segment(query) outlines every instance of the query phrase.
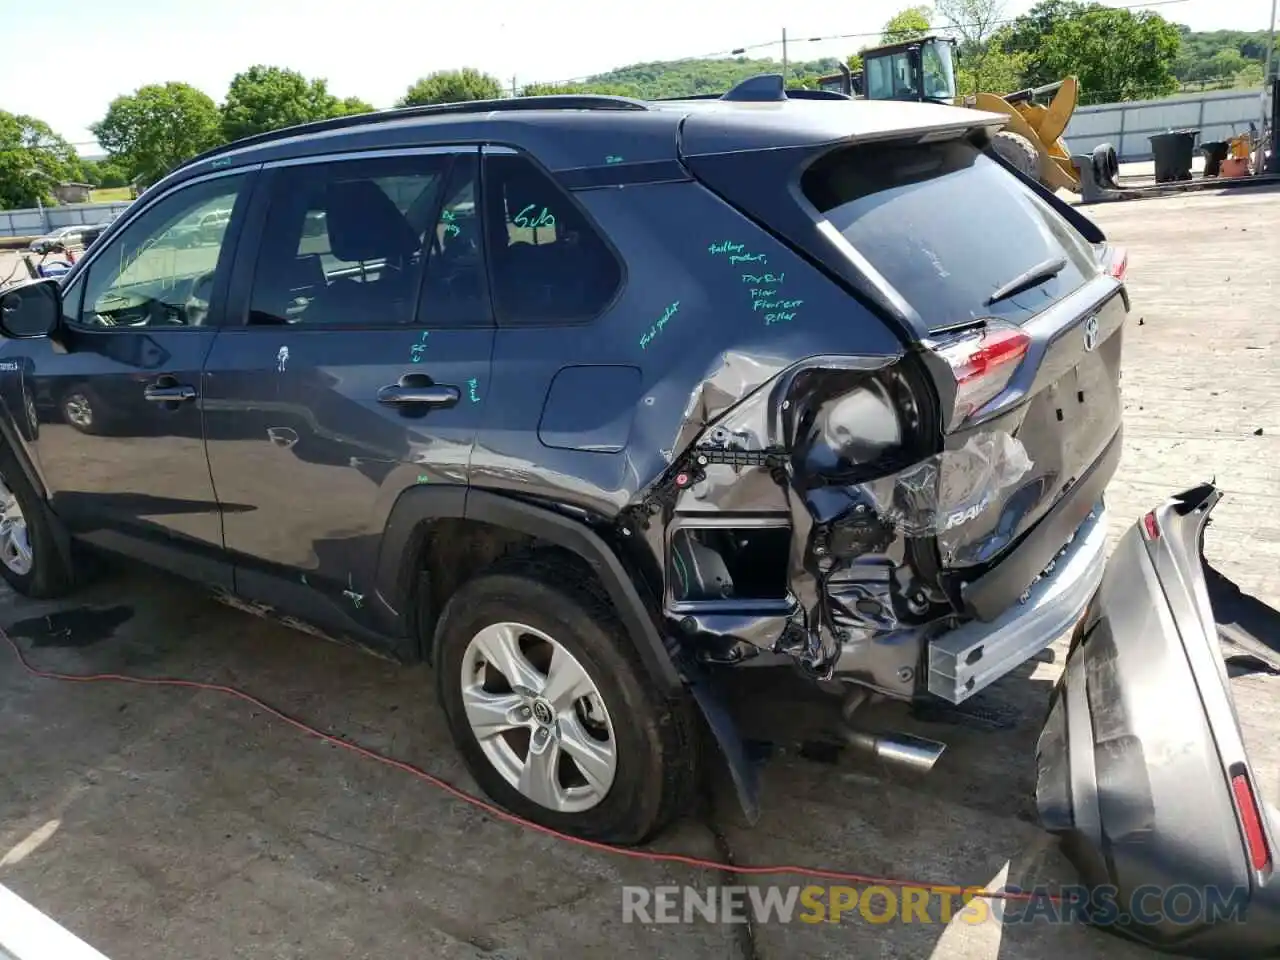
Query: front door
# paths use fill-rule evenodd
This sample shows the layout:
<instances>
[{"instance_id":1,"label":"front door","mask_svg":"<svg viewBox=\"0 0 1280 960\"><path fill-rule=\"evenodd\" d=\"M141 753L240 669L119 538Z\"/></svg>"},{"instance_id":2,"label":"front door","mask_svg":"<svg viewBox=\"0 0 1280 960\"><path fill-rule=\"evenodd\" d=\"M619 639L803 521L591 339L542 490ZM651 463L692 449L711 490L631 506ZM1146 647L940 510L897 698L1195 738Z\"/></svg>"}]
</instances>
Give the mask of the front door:
<instances>
[{"instance_id":1,"label":"front door","mask_svg":"<svg viewBox=\"0 0 1280 960\"><path fill-rule=\"evenodd\" d=\"M27 388L36 419L34 448L56 512L82 538L165 565L180 563L185 574L222 583L230 577L218 559L223 544L219 509L210 479L202 432L199 372L216 336L232 259L232 240L243 218L252 172L206 177L151 200L105 247L95 248L64 292L64 327L57 341L23 341L22 350L29 351ZM231 229L205 237L197 229L204 217L217 212L230 217Z\"/></svg>"},{"instance_id":2,"label":"front door","mask_svg":"<svg viewBox=\"0 0 1280 960\"><path fill-rule=\"evenodd\" d=\"M244 301L232 303L240 325L229 322L206 362L203 386L210 467L224 517L225 541L236 565L236 593L326 627L378 626L370 614L373 574L384 524L398 494L417 483L466 488L473 444L487 392L493 335L480 232L474 206L477 150L410 151L366 159L318 159L266 168L250 217L241 251L232 284Z\"/></svg>"}]
</instances>

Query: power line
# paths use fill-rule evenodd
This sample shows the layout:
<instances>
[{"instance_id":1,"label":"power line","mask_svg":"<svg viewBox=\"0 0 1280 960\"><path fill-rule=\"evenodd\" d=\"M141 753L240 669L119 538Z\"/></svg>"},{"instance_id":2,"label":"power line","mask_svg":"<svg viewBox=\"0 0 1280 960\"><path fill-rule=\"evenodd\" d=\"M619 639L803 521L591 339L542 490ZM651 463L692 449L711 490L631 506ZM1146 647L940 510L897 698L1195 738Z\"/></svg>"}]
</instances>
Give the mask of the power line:
<instances>
[{"instance_id":1,"label":"power line","mask_svg":"<svg viewBox=\"0 0 1280 960\"><path fill-rule=\"evenodd\" d=\"M737 56L750 52L782 46L782 38L769 41L755 43L693 56L675 58L681 60L695 60ZM788 37L786 44L810 43L852 39L879 38L884 30L876 31L844 33L825 36L792 38ZM937 30L961 30L974 27L988 27L1015 23L1024 19L1025 17L1011 17L982 22L960 24L940 25ZM1106 9L1129 10L1183 4L1190 0L1151 0L1146 2L1112 5L1105 5ZM554 86L584 82L603 75L602 72L555 81L534 81L526 86L536 83Z\"/></svg>"}]
</instances>

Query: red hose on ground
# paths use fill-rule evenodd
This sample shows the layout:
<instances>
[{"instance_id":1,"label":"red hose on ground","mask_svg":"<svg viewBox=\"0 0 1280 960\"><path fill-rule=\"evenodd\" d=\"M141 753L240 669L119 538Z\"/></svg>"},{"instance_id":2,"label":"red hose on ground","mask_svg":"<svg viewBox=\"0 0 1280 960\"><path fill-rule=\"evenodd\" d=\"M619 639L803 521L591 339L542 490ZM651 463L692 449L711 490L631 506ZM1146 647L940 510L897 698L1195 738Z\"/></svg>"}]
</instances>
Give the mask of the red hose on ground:
<instances>
[{"instance_id":1,"label":"red hose on ground","mask_svg":"<svg viewBox=\"0 0 1280 960\"><path fill-rule=\"evenodd\" d=\"M0 629L0 636L5 640L25 672L40 679L79 683L109 682L158 687L173 687L220 693L244 701L302 732L332 745L401 771L427 783L497 819L582 847L612 855L651 862L679 864L695 868L744 876L785 875L874 886L924 888L940 894L1011 901L1029 901L1037 895L1027 893L989 890L952 884L925 882L795 865L758 865L732 864L698 857L615 846L569 835L512 814L466 792L438 777L407 763L325 733L276 709L253 695L226 685L174 678L149 678L110 673L86 675L68 674L42 670L32 666L8 633Z\"/></svg>"}]
</instances>

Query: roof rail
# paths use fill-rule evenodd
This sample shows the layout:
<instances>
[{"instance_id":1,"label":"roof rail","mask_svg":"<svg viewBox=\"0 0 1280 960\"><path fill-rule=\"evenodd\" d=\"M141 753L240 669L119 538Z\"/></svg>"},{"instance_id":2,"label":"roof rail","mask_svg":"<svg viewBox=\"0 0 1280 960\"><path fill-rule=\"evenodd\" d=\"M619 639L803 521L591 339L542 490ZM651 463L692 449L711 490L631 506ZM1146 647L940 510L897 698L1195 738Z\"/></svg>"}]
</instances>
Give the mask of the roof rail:
<instances>
[{"instance_id":1,"label":"roof rail","mask_svg":"<svg viewBox=\"0 0 1280 960\"><path fill-rule=\"evenodd\" d=\"M214 148L198 155L180 165L184 166L212 158L236 149L263 144L295 136L331 131L400 119L456 114L537 110L600 110L643 111L651 109L643 102L629 97L587 94L554 94L548 95L458 102L387 109L300 124L249 136Z\"/></svg>"}]
</instances>

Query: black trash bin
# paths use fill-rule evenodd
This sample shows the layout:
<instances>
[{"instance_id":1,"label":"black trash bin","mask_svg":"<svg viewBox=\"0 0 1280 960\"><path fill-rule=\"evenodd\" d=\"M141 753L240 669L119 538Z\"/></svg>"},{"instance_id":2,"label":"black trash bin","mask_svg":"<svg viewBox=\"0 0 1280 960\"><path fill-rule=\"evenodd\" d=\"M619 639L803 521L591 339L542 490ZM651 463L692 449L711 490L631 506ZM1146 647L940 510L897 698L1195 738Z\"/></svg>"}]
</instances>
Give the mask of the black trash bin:
<instances>
[{"instance_id":1,"label":"black trash bin","mask_svg":"<svg viewBox=\"0 0 1280 960\"><path fill-rule=\"evenodd\" d=\"M1182 130L1149 137L1155 163L1156 182L1161 183L1191 180L1192 157L1199 130Z\"/></svg>"},{"instance_id":2,"label":"black trash bin","mask_svg":"<svg viewBox=\"0 0 1280 960\"><path fill-rule=\"evenodd\" d=\"M1216 177L1220 175L1222 162L1226 159L1229 149L1229 141L1213 141L1201 144L1200 149L1205 157L1205 166L1203 176L1208 177Z\"/></svg>"}]
</instances>

